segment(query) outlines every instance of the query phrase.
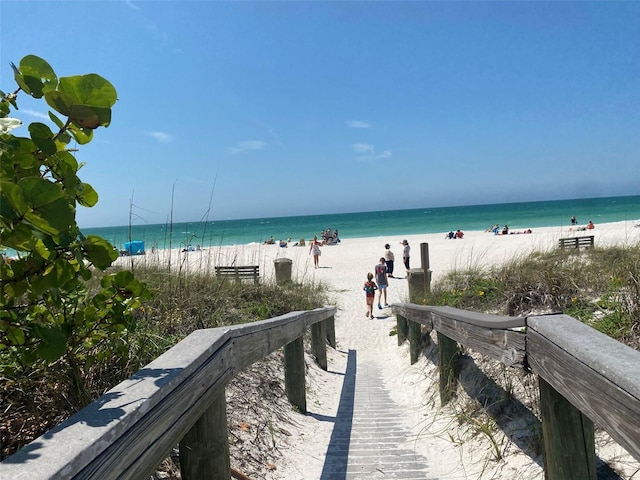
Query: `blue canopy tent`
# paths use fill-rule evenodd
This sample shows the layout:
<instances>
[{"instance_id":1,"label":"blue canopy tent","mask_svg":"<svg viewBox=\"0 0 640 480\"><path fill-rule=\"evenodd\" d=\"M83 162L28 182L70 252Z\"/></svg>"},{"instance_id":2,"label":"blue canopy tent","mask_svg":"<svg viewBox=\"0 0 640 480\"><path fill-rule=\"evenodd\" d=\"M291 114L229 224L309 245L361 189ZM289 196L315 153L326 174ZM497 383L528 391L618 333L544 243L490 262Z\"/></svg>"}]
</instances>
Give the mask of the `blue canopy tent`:
<instances>
[{"instance_id":1,"label":"blue canopy tent","mask_svg":"<svg viewBox=\"0 0 640 480\"><path fill-rule=\"evenodd\" d=\"M125 251L130 255L145 255L145 246L144 241L132 241L125 243Z\"/></svg>"}]
</instances>

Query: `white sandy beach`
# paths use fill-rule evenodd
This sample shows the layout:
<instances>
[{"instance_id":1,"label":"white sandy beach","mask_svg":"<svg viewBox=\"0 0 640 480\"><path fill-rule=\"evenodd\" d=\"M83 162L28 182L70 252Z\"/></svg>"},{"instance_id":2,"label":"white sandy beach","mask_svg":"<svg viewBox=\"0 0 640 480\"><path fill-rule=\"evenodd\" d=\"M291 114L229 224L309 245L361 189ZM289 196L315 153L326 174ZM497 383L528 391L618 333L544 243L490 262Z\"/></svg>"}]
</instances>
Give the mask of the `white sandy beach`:
<instances>
[{"instance_id":1,"label":"white sandy beach","mask_svg":"<svg viewBox=\"0 0 640 480\"><path fill-rule=\"evenodd\" d=\"M291 259L295 281L320 282L329 286L331 300L338 308L336 319L337 351L328 351L329 371L325 372L313 366L309 367L307 404L311 415L296 415L296 425L287 444L278 446L284 459L276 462L272 478L299 479L320 479L333 424L319 418L335 416L342 387L342 375L345 371L348 350L358 351L358 361L374 362L382 367L384 383L397 407L405 412L406 427L414 436L409 439L409 448L429 459L431 478L462 479L472 478L495 479L542 479L541 459L520 452L517 446L506 437L501 439L505 459L500 462L487 461L491 447L486 438L473 438L455 444L457 424L448 411L439 411L439 400L433 398L432 388L437 375L435 364L423 356L413 367L409 365L408 345L397 347L397 337L388 335L396 324L391 310L374 308L374 320L366 318L362 283L383 254L385 243L389 243L395 255L394 276L405 277L401 241L406 238L412 248L411 268L420 268L420 243L428 243L430 268L434 282L450 269L495 264L530 251L554 249L560 237L595 235L595 245L634 244L640 241L640 228L630 221L596 225L593 231L571 231L566 227L535 228L531 234L496 235L481 231L466 232L463 239L447 240L444 232L437 234L345 239L338 246L323 246L319 269L314 269L308 246L282 248L276 245L243 245L213 248L185 253L173 251L171 261L173 266L191 270L213 270L213 265L258 264L264 281L274 281L274 260L283 257ZM405 302L409 296L406 279L392 278L388 290L388 303ZM631 462L631 473L639 466L617 446L609 446L606 451L597 452L604 459L620 457L622 462ZM167 263L169 251L160 251L131 259L125 258L118 261L156 261ZM338 225L340 231L348 232L348 225Z\"/></svg>"}]
</instances>

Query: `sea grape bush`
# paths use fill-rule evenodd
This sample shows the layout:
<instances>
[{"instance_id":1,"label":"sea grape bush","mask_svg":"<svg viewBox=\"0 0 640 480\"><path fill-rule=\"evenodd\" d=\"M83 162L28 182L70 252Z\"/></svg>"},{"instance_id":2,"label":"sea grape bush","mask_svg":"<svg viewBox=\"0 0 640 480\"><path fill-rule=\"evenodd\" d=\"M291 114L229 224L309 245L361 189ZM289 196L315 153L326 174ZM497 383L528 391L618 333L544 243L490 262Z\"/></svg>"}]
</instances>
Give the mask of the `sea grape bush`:
<instances>
[{"instance_id":1,"label":"sea grape bush","mask_svg":"<svg viewBox=\"0 0 640 480\"><path fill-rule=\"evenodd\" d=\"M73 140L80 146L90 142L96 129L110 126L111 110L117 99L115 87L97 74L59 77L45 60L29 54L17 65L11 64L17 88L11 93L0 92L0 247L18 252L14 259L3 255L0 265L0 353L10 354L15 361L11 367L7 361L0 362L0 369L38 364L47 365L62 359L80 371L126 347L118 338L135 327L133 312L149 292L128 270L102 275L119 254L110 243L98 236L83 235L75 219L77 205L92 207L99 201L96 191L77 176L82 164L78 163L69 145ZM22 124L14 115L18 113L18 96L24 94L47 102L52 127L38 121L28 125L28 137L15 136L12 131ZM100 270L100 287L87 287Z\"/></svg>"}]
</instances>

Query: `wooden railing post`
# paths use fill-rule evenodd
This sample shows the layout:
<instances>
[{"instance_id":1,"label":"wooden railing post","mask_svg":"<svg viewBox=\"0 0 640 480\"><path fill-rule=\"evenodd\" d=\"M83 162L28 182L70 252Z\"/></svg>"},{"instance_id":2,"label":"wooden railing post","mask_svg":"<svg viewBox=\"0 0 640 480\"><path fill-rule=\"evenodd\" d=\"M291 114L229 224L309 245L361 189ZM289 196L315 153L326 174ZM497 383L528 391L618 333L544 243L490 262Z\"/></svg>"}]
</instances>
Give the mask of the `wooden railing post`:
<instances>
[{"instance_id":1,"label":"wooden railing post","mask_svg":"<svg viewBox=\"0 0 640 480\"><path fill-rule=\"evenodd\" d=\"M223 387L215 397L211 405L196 422L179 444L179 456L181 472L181 478L185 480L197 480L205 478L216 480L228 480L231 475L228 436L225 391Z\"/></svg>"},{"instance_id":2,"label":"wooden railing post","mask_svg":"<svg viewBox=\"0 0 640 480\"><path fill-rule=\"evenodd\" d=\"M421 324L413 321L408 321L408 328L410 347L410 361L411 365L415 364L418 360L420 352L422 348L421 335Z\"/></svg>"},{"instance_id":3,"label":"wooden railing post","mask_svg":"<svg viewBox=\"0 0 640 480\"><path fill-rule=\"evenodd\" d=\"M455 395L458 379L458 360L460 351L456 341L437 331L439 366L439 387L441 403L443 405L447 404Z\"/></svg>"},{"instance_id":4,"label":"wooden railing post","mask_svg":"<svg viewBox=\"0 0 640 480\"><path fill-rule=\"evenodd\" d=\"M428 243L420 243L421 261L421 267L424 272L429 272L430 270L429 248ZM424 288L427 293L430 291L430 276L425 274L425 286Z\"/></svg>"},{"instance_id":5,"label":"wooden railing post","mask_svg":"<svg viewBox=\"0 0 640 480\"><path fill-rule=\"evenodd\" d=\"M324 322L321 321L316 323L311 326L311 335L312 351L316 359L317 364L325 371L328 370L326 348L326 328Z\"/></svg>"},{"instance_id":6,"label":"wooden railing post","mask_svg":"<svg viewBox=\"0 0 640 480\"><path fill-rule=\"evenodd\" d=\"M408 271L407 276L410 302L417 304L424 305L431 288L431 272L429 269L429 252L427 243L420 243L421 259L421 268L417 269L412 269Z\"/></svg>"},{"instance_id":7,"label":"wooden railing post","mask_svg":"<svg viewBox=\"0 0 640 480\"><path fill-rule=\"evenodd\" d=\"M408 324L407 320L403 315L396 315L397 323L397 328L398 346L400 346L404 343L407 338L408 334Z\"/></svg>"},{"instance_id":8,"label":"wooden railing post","mask_svg":"<svg viewBox=\"0 0 640 480\"><path fill-rule=\"evenodd\" d=\"M596 480L597 476L596 465L594 427L594 423L543 379L539 376L540 403L544 444L544 467L546 480Z\"/></svg>"},{"instance_id":9,"label":"wooden railing post","mask_svg":"<svg viewBox=\"0 0 640 480\"><path fill-rule=\"evenodd\" d=\"M331 317L325 320L326 328L326 335L327 341L332 348L336 348L335 325L335 316L331 316Z\"/></svg>"},{"instance_id":10,"label":"wooden railing post","mask_svg":"<svg viewBox=\"0 0 640 480\"><path fill-rule=\"evenodd\" d=\"M284 346L285 378L285 389L289 402L294 406L302 413L306 413L306 400L304 355L303 336Z\"/></svg>"}]
</instances>

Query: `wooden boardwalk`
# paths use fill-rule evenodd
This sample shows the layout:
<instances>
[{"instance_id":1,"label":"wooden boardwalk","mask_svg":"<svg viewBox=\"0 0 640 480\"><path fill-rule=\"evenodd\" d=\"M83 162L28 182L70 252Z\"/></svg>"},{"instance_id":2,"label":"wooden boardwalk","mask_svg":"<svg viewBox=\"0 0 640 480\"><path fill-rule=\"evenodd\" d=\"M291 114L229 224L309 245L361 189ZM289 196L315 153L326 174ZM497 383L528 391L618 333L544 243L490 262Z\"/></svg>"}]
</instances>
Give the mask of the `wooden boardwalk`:
<instances>
[{"instance_id":1,"label":"wooden boardwalk","mask_svg":"<svg viewBox=\"0 0 640 480\"><path fill-rule=\"evenodd\" d=\"M320 480L360 479L364 480L373 479L427 479L428 460L421 455L414 452L411 445L410 433L403 424L401 413L384 386L384 382L381 374L382 367L377 363L358 359L355 351L351 350L349 354L347 369L333 433L331 437L323 470Z\"/></svg>"}]
</instances>

